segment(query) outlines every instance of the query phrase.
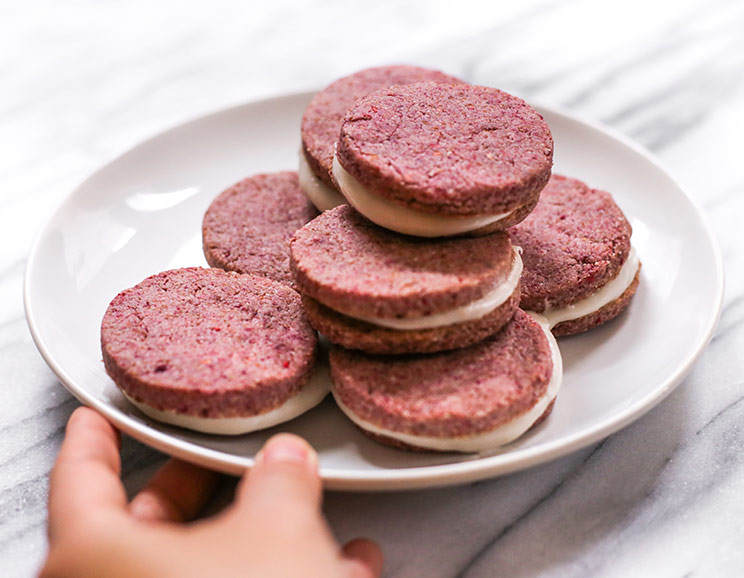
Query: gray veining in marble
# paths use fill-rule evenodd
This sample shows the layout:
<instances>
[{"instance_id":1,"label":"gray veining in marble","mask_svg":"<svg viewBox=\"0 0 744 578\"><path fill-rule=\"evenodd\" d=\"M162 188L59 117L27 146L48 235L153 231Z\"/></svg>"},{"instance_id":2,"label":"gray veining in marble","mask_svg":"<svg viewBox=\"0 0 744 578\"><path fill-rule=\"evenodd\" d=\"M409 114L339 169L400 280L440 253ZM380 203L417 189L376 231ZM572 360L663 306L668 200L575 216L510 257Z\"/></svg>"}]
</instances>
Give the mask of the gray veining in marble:
<instances>
[{"instance_id":1,"label":"gray veining in marble","mask_svg":"<svg viewBox=\"0 0 744 578\"><path fill-rule=\"evenodd\" d=\"M366 534L380 541L387 556L386 576L413 577L713 577L744 575L744 364L744 244L740 231L744 208L744 139L744 3L736 0L629 1L423 2L307 2L288 0L260 3L223 0L192 2L9 0L0 7L0 365L0 575L32 576L43 558L46 479L58 448L66 419L76 405L38 355L24 322L22 298L24 263L34 237L67 193L98 166L150 135L195 116L249 99L321 86L354 69L389 62L412 62L444 69L470 81L497 86L535 100L556 104L606 123L652 150L705 210L721 246L728 276L723 316L710 347L681 386L658 407L607 440L562 459L503 478L447 489L383 494L327 494L325 509L340 540ZM124 479L130 493L136 490L165 458L129 439L123 446Z\"/></svg>"}]
</instances>

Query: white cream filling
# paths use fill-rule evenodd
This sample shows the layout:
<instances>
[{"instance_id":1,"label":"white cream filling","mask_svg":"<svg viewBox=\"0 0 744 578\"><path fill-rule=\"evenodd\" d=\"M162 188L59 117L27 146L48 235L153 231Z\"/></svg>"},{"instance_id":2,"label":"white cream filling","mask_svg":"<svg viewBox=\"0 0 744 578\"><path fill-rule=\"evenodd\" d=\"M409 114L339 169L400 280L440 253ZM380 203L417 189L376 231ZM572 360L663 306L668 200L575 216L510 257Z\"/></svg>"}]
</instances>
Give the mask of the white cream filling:
<instances>
[{"instance_id":1,"label":"white cream filling","mask_svg":"<svg viewBox=\"0 0 744 578\"><path fill-rule=\"evenodd\" d=\"M361 320L375 325L402 331L411 331L428 329L476 320L481 318L490 313L500 306L512 295L518 284L523 268L522 260L518 251L514 249L515 256L512 268L507 279L482 297L472 302L448 311L429 315L417 318L406 318L354 317Z\"/></svg>"},{"instance_id":2,"label":"white cream filling","mask_svg":"<svg viewBox=\"0 0 744 578\"><path fill-rule=\"evenodd\" d=\"M254 416L214 418L196 416L183 414L168 410L157 409L145 403L137 401L124 394L128 400L147 416L158 421L197 431L213 434L226 435L238 435L275 426L276 425L291 420L319 404L327 394L329 390L329 383L328 372L323 370L320 362L308 381L299 393L290 398L282 405L267 412Z\"/></svg>"},{"instance_id":3,"label":"white cream filling","mask_svg":"<svg viewBox=\"0 0 744 578\"><path fill-rule=\"evenodd\" d=\"M337 191L327 185L316 176L310 167L302 150L300 150L299 158L298 175L299 184L308 198L318 210L322 212L346 203L346 199Z\"/></svg>"},{"instance_id":4,"label":"white cream filling","mask_svg":"<svg viewBox=\"0 0 744 578\"><path fill-rule=\"evenodd\" d=\"M371 193L341 166L334 154L333 165L333 174L343 194L351 205L364 216L380 226L400 233L422 237L434 237L454 235L476 230L508 217L514 211L501 214L477 216L442 216L414 210L394 203Z\"/></svg>"},{"instance_id":5,"label":"white cream filling","mask_svg":"<svg viewBox=\"0 0 744 578\"><path fill-rule=\"evenodd\" d=\"M553 371L545 393L530 410L506 423L488 432L469 436L448 438L442 437L422 436L398 432L380 427L358 417L350 411L333 391L334 399L342 411L359 427L372 433L394 439L410 445L440 451L452 451L470 453L492 450L515 440L527 431L543 414L549 405L556 397L562 382L562 359L556 342L545 319L538 314L529 313L539 323L549 343L553 365Z\"/></svg>"},{"instance_id":6,"label":"white cream filling","mask_svg":"<svg viewBox=\"0 0 744 578\"><path fill-rule=\"evenodd\" d=\"M573 304L558 308L547 308L542 314L547 320L551 328L557 324L566 321L574 320L596 312L604 306L618 299L632 283L639 269L640 263L636 250L632 245L629 254L617 276L592 295Z\"/></svg>"}]
</instances>

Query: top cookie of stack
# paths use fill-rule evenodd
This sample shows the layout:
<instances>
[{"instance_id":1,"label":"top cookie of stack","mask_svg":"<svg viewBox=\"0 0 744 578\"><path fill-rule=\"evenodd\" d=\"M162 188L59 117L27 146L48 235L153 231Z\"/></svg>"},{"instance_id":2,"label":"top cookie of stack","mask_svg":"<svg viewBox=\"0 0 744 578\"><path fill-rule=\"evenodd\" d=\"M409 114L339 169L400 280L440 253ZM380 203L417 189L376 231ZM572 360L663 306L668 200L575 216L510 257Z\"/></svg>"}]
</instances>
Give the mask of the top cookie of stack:
<instances>
[{"instance_id":1,"label":"top cookie of stack","mask_svg":"<svg viewBox=\"0 0 744 578\"><path fill-rule=\"evenodd\" d=\"M356 209L378 225L401 233L425 237L436 237L463 234L482 234L503 230L523 220L534 207L551 174L553 150L553 140L547 124L541 116L522 100L495 88L463 84L457 85L427 82L393 87L375 92L359 100L348 112L341 126L334 162L333 174L344 195Z\"/></svg>"}]
</instances>

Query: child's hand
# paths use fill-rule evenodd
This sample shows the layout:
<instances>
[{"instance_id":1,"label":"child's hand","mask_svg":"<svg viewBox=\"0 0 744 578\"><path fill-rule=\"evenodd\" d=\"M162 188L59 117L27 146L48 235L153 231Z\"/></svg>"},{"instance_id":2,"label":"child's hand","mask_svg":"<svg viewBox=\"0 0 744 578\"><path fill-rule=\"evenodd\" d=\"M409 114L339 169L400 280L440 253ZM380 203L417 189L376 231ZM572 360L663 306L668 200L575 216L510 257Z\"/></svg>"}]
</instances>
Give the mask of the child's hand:
<instances>
[{"instance_id":1,"label":"child's hand","mask_svg":"<svg viewBox=\"0 0 744 578\"><path fill-rule=\"evenodd\" d=\"M366 540L354 540L341 549L333 538L320 511L322 491L314 450L299 437L283 434L270 439L258 457L255 467L240 482L234 504L217 516L189 524L183 523L197 515L214 487L215 474L174 459L165 465L129 505L120 478L119 436L115 429L95 411L82 407L72 414L57 462L51 474L48 529L50 546L48 558L41 574L42 578L87 577L152 577L165 578L253 576L262 577L334 577L373 578L381 574L382 556L376 544Z\"/></svg>"}]
</instances>

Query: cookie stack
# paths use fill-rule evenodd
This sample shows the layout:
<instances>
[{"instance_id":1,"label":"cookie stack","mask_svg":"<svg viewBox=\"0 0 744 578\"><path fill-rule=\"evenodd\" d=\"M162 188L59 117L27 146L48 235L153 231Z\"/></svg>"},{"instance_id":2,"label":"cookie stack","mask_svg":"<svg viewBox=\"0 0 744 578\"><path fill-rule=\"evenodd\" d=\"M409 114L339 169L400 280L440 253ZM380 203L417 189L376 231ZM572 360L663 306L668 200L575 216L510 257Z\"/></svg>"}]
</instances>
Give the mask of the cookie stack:
<instances>
[{"instance_id":1,"label":"cookie stack","mask_svg":"<svg viewBox=\"0 0 744 578\"><path fill-rule=\"evenodd\" d=\"M330 354L332 392L340 409L366 433L383 443L413 449L448 451L486 451L514 440L549 414L560 386L562 371L560 355L550 327L562 335L586 330L620 313L636 288L638 265L629 255L630 226L609 197L571 179L551 177L553 140L545 120L522 100L497 89L439 80L386 86L356 100L342 117L321 124L328 133L332 124L338 128L332 159L322 169L347 204L330 209L297 231L290 244L292 273L310 323L333 344ZM331 102L342 79L314 98L303 121L301 173L307 165L307 142L314 141L308 115L318 124L318 101ZM521 305L544 315L528 314L517 307ZM549 192L544 203L537 203L545 189Z\"/></svg>"},{"instance_id":2,"label":"cookie stack","mask_svg":"<svg viewBox=\"0 0 744 578\"><path fill-rule=\"evenodd\" d=\"M320 403L329 386L314 369L318 348L316 331L329 340L332 392L340 409L369 436L387 444L409 449L474 452L488 451L514 440L549 415L561 383L562 362L554 336L584 332L618 315L628 304L638 285L640 264L630 244L631 227L610 196L573 179L552 175L553 139L545 120L522 100L497 89L467 84L440 72L411 66L391 66L365 70L338 80L315 96L302 116L300 170L258 175L240 181L216 197L203 219L203 252L212 269L192 268L162 272L117 295L103 318L101 339L105 369L130 401L156 420L217 434L240 434L287 421Z\"/></svg>"}]
</instances>

